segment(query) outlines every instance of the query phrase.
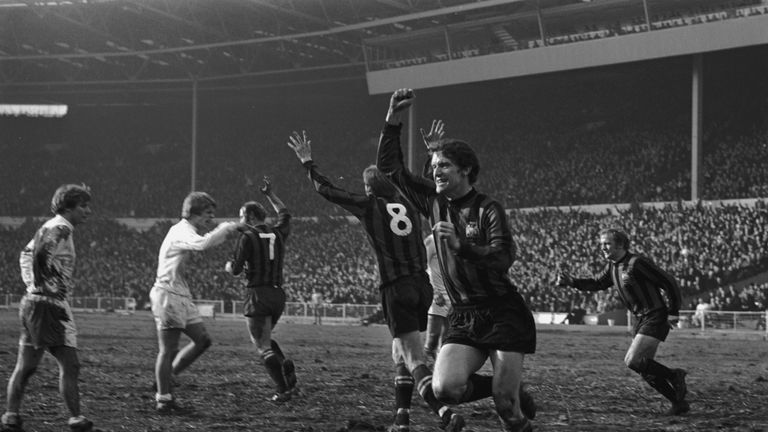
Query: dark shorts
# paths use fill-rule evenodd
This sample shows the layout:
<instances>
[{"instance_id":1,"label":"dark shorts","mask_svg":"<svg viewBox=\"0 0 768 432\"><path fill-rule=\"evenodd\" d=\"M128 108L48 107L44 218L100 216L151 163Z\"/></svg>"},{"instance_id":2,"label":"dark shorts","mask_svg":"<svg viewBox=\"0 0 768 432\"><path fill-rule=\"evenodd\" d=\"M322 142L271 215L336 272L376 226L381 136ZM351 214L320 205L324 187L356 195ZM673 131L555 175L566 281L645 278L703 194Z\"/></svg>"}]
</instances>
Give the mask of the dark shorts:
<instances>
[{"instance_id":1,"label":"dark shorts","mask_svg":"<svg viewBox=\"0 0 768 432\"><path fill-rule=\"evenodd\" d=\"M270 316L273 325L276 324L284 311L286 302L286 295L283 289L271 286L263 286L259 287L249 287L244 301L244 316L249 317L260 317Z\"/></svg>"},{"instance_id":2,"label":"dark shorts","mask_svg":"<svg viewBox=\"0 0 768 432\"><path fill-rule=\"evenodd\" d=\"M427 312L432 302L433 290L426 273L402 277L388 284L381 287L380 292L382 308L392 337L415 331L425 331L427 327Z\"/></svg>"},{"instance_id":3,"label":"dark shorts","mask_svg":"<svg viewBox=\"0 0 768 432\"><path fill-rule=\"evenodd\" d=\"M661 310L644 315L638 317L633 329L633 336L639 334L653 337L663 342L669 334L670 328L668 320L668 315L666 310Z\"/></svg>"},{"instance_id":4,"label":"dark shorts","mask_svg":"<svg viewBox=\"0 0 768 432\"><path fill-rule=\"evenodd\" d=\"M21 300L19 315L22 326L20 340L20 344L33 346L35 348L50 348L64 346L77 347L76 338L77 333L71 311L67 303L63 301L54 300L43 296L28 294Z\"/></svg>"},{"instance_id":5,"label":"dark shorts","mask_svg":"<svg viewBox=\"0 0 768 432\"><path fill-rule=\"evenodd\" d=\"M491 350L531 354L535 352L536 344L536 330L533 315L520 295L516 292L498 300L492 304L479 306L455 306L448 316L449 327L443 344L451 343L471 346L488 353Z\"/></svg>"}]
</instances>

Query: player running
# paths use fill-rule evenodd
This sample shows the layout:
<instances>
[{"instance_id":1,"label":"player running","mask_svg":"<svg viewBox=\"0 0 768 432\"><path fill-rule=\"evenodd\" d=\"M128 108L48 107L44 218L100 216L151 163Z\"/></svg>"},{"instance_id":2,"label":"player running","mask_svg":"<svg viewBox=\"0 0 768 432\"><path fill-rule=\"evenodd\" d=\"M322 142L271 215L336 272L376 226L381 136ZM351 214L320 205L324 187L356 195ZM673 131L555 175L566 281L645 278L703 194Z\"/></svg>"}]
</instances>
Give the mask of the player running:
<instances>
[{"instance_id":1,"label":"player running","mask_svg":"<svg viewBox=\"0 0 768 432\"><path fill-rule=\"evenodd\" d=\"M654 360L659 344L665 340L670 330L677 323L682 291L673 277L661 269L648 258L629 251L630 241L627 234L617 229L605 229L599 233L599 244L604 257L609 262L603 272L593 278L574 278L564 272L559 273L556 284L560 286L569 286L586 291L596 291L616 287L626 306L637 318L633 331L634 337L624 359L626 365L641 376L653 388L672 403L666 415L682 415L690 410L689 404L685 399L687 392L686 371L682 369L671 369ZM661 291L665 291L669 300L667 305Z\"/></svg>"}]
</instances>

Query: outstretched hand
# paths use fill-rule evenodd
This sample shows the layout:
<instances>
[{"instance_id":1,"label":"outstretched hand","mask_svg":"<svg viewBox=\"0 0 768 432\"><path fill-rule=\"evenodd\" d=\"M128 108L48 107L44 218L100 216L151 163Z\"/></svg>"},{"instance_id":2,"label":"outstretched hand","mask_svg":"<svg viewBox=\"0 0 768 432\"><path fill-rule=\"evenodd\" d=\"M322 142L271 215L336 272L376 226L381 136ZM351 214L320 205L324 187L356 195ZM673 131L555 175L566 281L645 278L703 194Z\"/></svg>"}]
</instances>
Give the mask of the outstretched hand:
<instances>
[{"instance_id":1,"label":"outstretched hand","mask_svg":"<svg viewBox=\"0 0 768 432\"><path fill-rule=\"evenodd\" d=\"M422 136L423 141L426 146L428 151L433 151L438 145L440 141L444 135L444 123L440 120L433 120L429 132L425 132L424 128L420 128L420 132Z\"/></svg>"},{"instance_id":2,"label":"outstretched hand","mask_svg":"<svg viewBox=\"0 0 768 432\"><path fill-rule=\"evenodd\" d=\"M296 154L302 164L312 160L311 151L311 143L306 132L303 129L301 133L295 131L289 136L287 144Z\"/></svg>"}]
</instances>

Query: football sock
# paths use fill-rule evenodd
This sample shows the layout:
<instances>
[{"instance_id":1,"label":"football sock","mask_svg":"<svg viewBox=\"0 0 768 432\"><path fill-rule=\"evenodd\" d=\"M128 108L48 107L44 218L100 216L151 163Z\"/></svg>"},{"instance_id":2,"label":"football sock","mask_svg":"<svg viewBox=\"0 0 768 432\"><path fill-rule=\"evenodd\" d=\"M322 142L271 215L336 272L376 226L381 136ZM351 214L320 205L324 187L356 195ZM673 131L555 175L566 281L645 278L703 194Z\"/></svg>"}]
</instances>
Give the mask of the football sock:
<instances>
[{"instance_id":1,"label":"football sock","mask_svg":"<svg viewBox=\"0 0 768 432\"><path fill-rule=\"evenodd\" d=\"M278 344L273 338L271 341L271 348L273 352L277 355L281 362L286 358Z\"/></svg>"},{"instance_id":2,"label":"football sock","mask_svg":"<svg viewBox=\"0 0 768 432\"><path fill-rule=\"evenodd\" d=\"M460 401L461 403L474 401L486 398L492 396L492 384L493 376L473 374L469 376L467 383L467 387Z\"/></svg>"},{"instance_id":3,"label":"football sock","mask_svg":"<svg viewBox=\"0 0 768 432\"><path fill-rule=\"evenodd\" d=\"M442 417L445 411L441 411L442 409L447 407L439 401L437 399L434 394L432 387L432 374L425 364L421 364L412 370L412 375L415 381L418 393L420 394L423 399L433 411ZM450 409L446 410L450 415L451 413Z\"/></svg>"},{"instance_id":4,"label":"football sock","mask_svg":"<svg viewBox=\"0 0 768 432\"><path fill-rule=\"evenodd\" d=\"M676 400L676 393L674 388L667 379L658 376L647 374L642 374L642 378L653 388L661 394L670 401L675 402Z\"/></svg>"},{"instance_id":5,"label":"football sock","mask_svg":"<svg viewBox=\"0 0 768 432\"><path fill-rule=\"evenodd\" d=\"M401 411L409 412L411 405L412 396L414 385L414 379L406 367L405 363L398 363L395 367L395 398L396 414L403 412Z\"/></svg>"},{"instance_id":6,"label":"football sock","mask_svg":"<svg viewBox=\"0 0 768 432\"><path fill-rule=\"evenodd\" d=\"M669 368L659 363L652 359L647 359L644 361L645 365L645 370L641 371L641 373L653 375L665 379L672 379L675 375L673 371Z\"/></svg>"},{"instance_id":7,"label":"football sock","mask_svg":"<svg viewBox=\"0 0 768 432\"><path fill-rule=\"evenodd\" d=\"M267 349L261 355L265 367L270 377L277 386L278 393L284 393L287 389L287 385L282 369L282 362L278 355L271 349Z\"/></svg>"}]
</instances>

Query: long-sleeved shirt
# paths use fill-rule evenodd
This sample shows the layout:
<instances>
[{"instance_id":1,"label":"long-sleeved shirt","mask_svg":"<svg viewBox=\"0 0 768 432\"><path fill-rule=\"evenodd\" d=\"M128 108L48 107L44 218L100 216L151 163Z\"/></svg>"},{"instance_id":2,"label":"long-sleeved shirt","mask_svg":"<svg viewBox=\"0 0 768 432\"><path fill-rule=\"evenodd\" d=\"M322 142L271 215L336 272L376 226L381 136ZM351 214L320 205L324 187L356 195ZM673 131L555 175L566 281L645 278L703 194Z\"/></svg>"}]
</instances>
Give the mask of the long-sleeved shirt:
<instances>
[{"instance_id":1,"label":"long-sleeved shirt","mask_svg":"<svg viewBox=\"0 0 768 432\"><path fill-rule=\"evenodd\" d=\"M426 271L426 254L422 239L420 216L409 202L400 195L388 198L352 193L335 186L317 170L316 164L312 161L308 161L304 165L316 191L327 200L340 206L360 220L377 258L381 284L385 285L405 276L415 275Z\"/></svg>"},{"instance_id":2,"label":"long-sleeved shirt","mask_svg":"<svg viewBox=\"0 0 768 432\"><path fill-rule=\"evenodd\" d=\"M57 215L46 222L39 228L34 237L21 252L19 260L22 279L25 283L27 292L63 300L71 293L73 285L73 277L76 254L73 239L74 226L62 215Z\"/></svg>"},{"instance_id":3,"label":"long-sleeved shirt","mask_svg":"<svg viewBox=\"0 0 768 432\"><path fill-rule=\"evenodd\" d=\"M285 243L290 232L290 213L285 209L281 209L278 213L278 221L272 228L265 224L249 227L248 231L242 233L238 241L234 255L232 273L236 276L245 270L249 287L268 286L282 288L283 280L283 270L285 250Z\"/></svg>"},{"instance_id":4,"label":"long-sleeved shirt","mask_svg":"<svg viewBox=\"0 0 768 432\"><path fill-rule=\"evenodd\" d=\"M183 296L191 297L191 292L183 276L184 264L191 252L206 250L222 243L226 240L227 235L236 229L236 224L229 222L222 222L215 228L204 235L198 234L194 226L186 219L182 219L170 228L160 247L157 271L154 287L165 289L172 293Z\"/></svg>"},{"instance_id":5,"label":"long-sleeved shirt","mask_svg":"<svg viewBox=\"0 0 768 432\"><path fill-rule=\"evenodd\" d=\"M377 159L377 167L389 176L415 208L429 219L432 225L440 221L447 221L454 225L460 244L459 251L452 251L445 241L437 241L436 246L441 271L447 292L454 305L469 305L490 304L516 289L507 276L507 270L513 263L516 249L503 208L498 202L473 189L463 197L452 200L437 193L433 180L414 175L405 169L400 144L401 126L386 124L380 138Z\"/></svg>"},{"instance_id":6,"label":"long-sleeved shirt","mask_svg":"<svg viewBox=\"0 0 768 432\"><path fill-rule=\"evenodd\" d=\"M601 273L592 278L575 278L572 283L577 289L587 291L595 291L607 289L616 286L625 306L636 315L643 315L661 310L667 309L669 315L678 315L681 302L681 291L675 279L656 265L649 259L643 256L628 252L618 262L609 262ZM665 302L661 290L667 293L669 304Z\"/></svg>"}]
</instances>

